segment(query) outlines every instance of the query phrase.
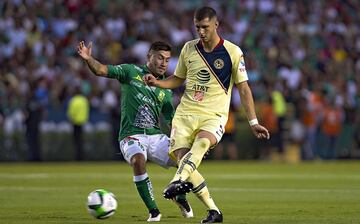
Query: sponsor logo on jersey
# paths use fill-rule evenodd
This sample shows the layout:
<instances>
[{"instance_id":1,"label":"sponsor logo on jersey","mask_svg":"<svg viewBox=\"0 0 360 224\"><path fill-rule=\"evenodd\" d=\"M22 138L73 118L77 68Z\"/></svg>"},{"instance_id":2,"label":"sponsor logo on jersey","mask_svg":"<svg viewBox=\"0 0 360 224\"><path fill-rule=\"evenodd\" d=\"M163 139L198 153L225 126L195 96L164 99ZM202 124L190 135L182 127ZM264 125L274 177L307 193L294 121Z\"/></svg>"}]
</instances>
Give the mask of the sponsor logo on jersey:
<instances>
[{"instance_id":1,"label":"sponsor logo on jersey","mask_svg":"<svg viewBox=\"0 0 360 224\"><path fill-rule=\"evenodd\" d=\"M222 69L224 66L224 61L221 59L216 59L214 62L214 67L217 69Z\"/></svg>"},{"instance_id":2,"label":"sponsor logo on jersey","mask_svg":"<svg viewBox=\"0 0 360 224\"><path fill-rule=\"evenodd\" d=\"M135 118L133 125L134 126L140 128L153 128L156 124L157 121L150 107L146 104L141 106L140 106L137 111L138 111Z\"/></svg>"},{"instance_id":3,"label":"sponsor logo on jersey","mask_svg":"<svg viewBox=\"0 0 360 224\"><path fill-rule=\"evenodd\" d=\"M148 103L152 105L153 106L155 106L155 104L154 100L153 100L147 96L141 93L137 93L136 97L146 103Z\"/></svg>"},{"instance_id":4,"label":"sponsor logo on jersey","mask_svg":"<svg viewBox=\"0 0 360 224\"><path fill-rule=\"evenodd\" d=\"M194 84L193 83L192 90L204 92L208 92L209 87L204 85Z\"/></svg>"},{"instance_id":5,"label":"sponsor logo on jersey","mask_svg":"<svg viewBox=\"0 0 360 224\"><path fill-rule=\"evenodd\" d=\"M241 61L240 61L238 70L241 72L246 72L245 63L245 62L242 58Z\"/></svg>"},{"instance_id":6,"label":"sponsor logo on jersey","mask_svg":"<svg viewBox=\"0 0 360 224\"><path fill-rule=\"evenodd\" d=\"M210 81L210 74L207 70L204 69L200 70L197 74L197 80L202 84L204 84Z\"/></svg>"},{"instance_id":7,"label":"sponsor logo on jersey","mask_svg":"<svg viewBox=\"0 0 360 224\"><path fill-rule=\"evenodd\" d=\"M205 95L205 92L208 92L209 88L208 86L204 85L210 81L210 74L207 70L203 69L197 73L197 79L200 84L195 83L192 87L192 90L194 90L193 99L193 100L198 101L198 102L203 100Z\"/></svg>"},{"instance_id":8,"label":"sponsor logo on jersey","mask_svg":"<svg viewBox=\"0 0 360 224\"><path fill-rule=\"evenodd\" d=\"M135 86L139 88L143 88L144 85L143 84L138 82L138 81L131 80L130 82L130 86L131 85Z\"/></svg>"},{"instance_id":9,"label":"sponsor logo on jersey","mask_svg":"<svg viewBox=\"0 0 360 224\"><path fill-rule=\"evenodd\" d=\"M150 91L155 91L157 87L145 85L145 88Z\"/></svg>"}]
</instances>

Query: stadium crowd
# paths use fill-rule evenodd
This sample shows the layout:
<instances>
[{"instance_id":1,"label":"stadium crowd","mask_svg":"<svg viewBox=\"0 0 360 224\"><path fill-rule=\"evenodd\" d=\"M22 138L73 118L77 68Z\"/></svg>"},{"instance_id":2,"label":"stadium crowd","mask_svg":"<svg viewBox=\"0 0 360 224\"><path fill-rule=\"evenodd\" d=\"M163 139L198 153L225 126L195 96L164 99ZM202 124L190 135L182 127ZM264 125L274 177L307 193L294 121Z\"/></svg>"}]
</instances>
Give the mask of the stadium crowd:
<instances>
[{"instance_id":1,"label":"stadium crowd","mask_svg":"<svg viewBox=\"0 0 360 224\"><path fill-rule=\"evenodd\" d=\"M360 15L360 2L356 0L321 0L315 1L285 0L235 0L213 1L185 0L181 1L161 0L143 1L107 0L54 0L50 1L34 0L6 0L0 2L0 129L10 132L25 129L24 125L32 112L39 116L34 120L59 123L66 120L66 110L68 103L76 88L80 88L91 104L90 122L96 122L111 117L118 122L119 104L119 85L116 81L93 77L76 53L76 46L80 40L91 41L95 43L93 51L94 56L103 62L109 64L132 63L145 63L146 53L151 43L156 40L164 40L170 42L175 48L169 67L169 75L174 70L180 50L184 43L196 37L192 17L195 9L205 4L212 6L219 13L220 23L219 32L221 36L240 46L244 53L250 83L262 123L271 131L273 138L265 144L258 158L266 158L270 148L276 148L281 153L289 142L301 146L301 159L308 160L317 159L360 158ZM240 103L235 93L232 101L236 116L241 119L237 109ZM175 91L175 106L179 101L181 91ZM337 151L340 139L342 147L349 150Z\"/></svg>"}]
</instances>

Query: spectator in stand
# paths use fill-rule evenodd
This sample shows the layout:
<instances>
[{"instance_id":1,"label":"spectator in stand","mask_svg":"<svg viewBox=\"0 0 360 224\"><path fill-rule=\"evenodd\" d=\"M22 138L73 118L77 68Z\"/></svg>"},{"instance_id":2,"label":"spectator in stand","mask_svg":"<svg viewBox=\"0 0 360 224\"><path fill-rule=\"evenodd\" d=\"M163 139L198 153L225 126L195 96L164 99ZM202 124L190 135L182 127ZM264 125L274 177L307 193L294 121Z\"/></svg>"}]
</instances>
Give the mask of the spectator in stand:
<instances>
[{"instance_id":1,"label":"spectator in stand","mask_svg":"<svg viewBox=\"0 0 360 224\"><path fill-rule=\"evenodd\" d=\"M74 96L70 99L67 112L68 118L72 124L73 126L73 140L75 152L75 159L79 161L84 159L84 139L83 128L84 124L88 121L89 115L89 103L86 97L83 95L79 86L77 86L74 91Z\"/></svg>"},{"instance_id":2,"label":"spectator in stand","mask_svg":"<svg viewBox=\"0 0 360 224\"><path fill-rule=\"evenodd\" d=\"M47 93L45 86L45 79L40 78L33 84L31 84L31 88L34 89L28 97L26 102L25 109L25 117L26 135L26 139L28 150L29 161L42 161L41 154L40 127L40 123L46 115L45 113L48 100Z\"/></svg>"},{"instance_id":3,"label":"spectator in stand","mask_svg":"<svg viewBox=\"0 0 360 224\"><path fill-rule=\"evenodd\" d=\"M216 149L214 152L214 158L218 160L223 159L237 160L238 158L238 153L235 140L236 138L236 111L233 104L230 104L230 107L228 116L228 120L225 126L225 132L222 138L222 142L221 140L216 147Z\"/></svg>"},{"instance_id":4,"label":"spectator in stand","mask_svg":"<svg viewBox=\"0 0 360 224\"><path fill-rule=\"evenodd\" d=\"M26 104L27 96L32 95L33 88L29 88L29 83L41 77L46 81L49 92L49 105L54 113L49 116L50 122L54 120L65 120L63 110L74 86L80 83L72 78L82 70L81 61L74 56L73 47L77 44L75 40L87 38L97 44L94 49L94 56L107 63L115 64L145 60L141 56L146 55L147 46L155 40L160 39L171 42L177 56L183 44L196 36L191 17L195 8L204 4L201 0L187 1L161 0L145 1L138 0L130 1L41 1L37 0L17 1L0 1L0 77L9 74L19 81L19 89L7 88L0 89L0 108L4 124L11 120L15 113ZM323 0L303 2L299 0L293 1L282 0L267 1L243 0L241 1L211 1L211 5L216 8L222 19L221 32L223 36L241 47L248 56L247 64L251 86L255 87L264 80L273 80L271 86L281 92L288 105L296 104L296 96L301 95L310 100L306 92L312 93L319 85L330 90L337 89L338 82L352 82L351 86L336 91L338 95L346 95L350 91L347 101L356 102L356 92L360 91L360 61L359 57L360 49L359 11L360 1L329 1ZM110 113L102 102L103 95L108 89L108 80L96 80L91 76L85 75L84 82L91 83L92 88L87 90L92 110L96 112L105 112L109 118ZM316 142L319 136L309 133L319 126L317 117L303 118L308 133L313 137L312 142ZM308 141L302 145L308 152L305 158L310 159L316 157L315 149ZM268 94L261 88L254 88L254 97L261 98ZM360 113L360 107L354 104L352 113L356 114ZM309 113L316 113L309 102ZM182 91L178 91L173 98L177 99ZM343 133L349 126L343 126ZM252 61L256 62L256 66L252 66Z\"/></svg>"},{"instance_id":5,"label":"spectator in stand","mask_svg":"<svg viewBox=\"0 0 360 224\"><path fill-rule=\"evenodd\" d=\"M271 136L278 136L279 134L279 123L278 125L279 120L274 111L273 102L272 103L272 98L268 96L260 103L259 108L259 117L261 122L268 130ZM262 141L259 155L258 156L259 159L265 159L265 160L270 158L270 154L275 146L276 148L278 139L274 138L273 138L268 139L270 140Z\"/></svg>"},{"instance_id":6,"label":"spectator in stand","mask_svg":"<svg viewBox=\"0 0 360 224\"><path fill-rule=\"evenodd\" d=\"M341 131L343 119L343 113L342 109L338 107L332 99L326 97L325 102L322 118L321 127L322 132L325 136L325 144L326 142L325 155L323 155L324 160L325 159L336 159L337 155L336 150L336 145L338 137Z\"/></svg>"}]
</instances>

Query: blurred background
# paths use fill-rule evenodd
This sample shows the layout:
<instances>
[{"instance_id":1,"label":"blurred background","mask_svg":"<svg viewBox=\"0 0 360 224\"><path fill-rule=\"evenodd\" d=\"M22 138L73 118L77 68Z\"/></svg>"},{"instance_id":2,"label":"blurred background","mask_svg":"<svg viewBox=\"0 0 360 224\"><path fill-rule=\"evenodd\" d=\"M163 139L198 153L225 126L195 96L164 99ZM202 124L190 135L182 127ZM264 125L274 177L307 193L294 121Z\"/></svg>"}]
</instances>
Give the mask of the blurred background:
<instances>
[{"instance_id":1,"label":"blurred background","mask_svg":"<svg viewBox=\"0 0 360 224\"><path fill-rule=\"evenodd\" d=\"M251 159L294 162L312 160L360 159L360 1L354 0L260 0L236 0L210 1L188 0L177 1L165 0L139 1L111 0L2 0L0 7L0 161L10 161L121 160L117 140L120 117L121 87L117 81L94 76L77 55L76 48L79 41L93 42L93 56L104 64L134 63L141 64L145 62L147 51L152 41L161 40L170 42L174 48L168 74L172 74L177 62L179 52L186 41L197 38L192 19L194 10L198 7L209 5L217 10L220 26L218 31L221 37L238 45L244 53L250 85L255 99L258 117L261 123L270 130L272 137L269 141L259 141L253 137L241 106L238 94L234 92L226 133L222 141L209 157L213 159ZM84 141L73 142L73 123L68 118L69 105L74 96L81 93L90 105L89 117L79 124L84 128ZM183 89L174 90L174 104L178 105ZM81 155L75 150L81 146Z\"/></svg>"}]
</instances>

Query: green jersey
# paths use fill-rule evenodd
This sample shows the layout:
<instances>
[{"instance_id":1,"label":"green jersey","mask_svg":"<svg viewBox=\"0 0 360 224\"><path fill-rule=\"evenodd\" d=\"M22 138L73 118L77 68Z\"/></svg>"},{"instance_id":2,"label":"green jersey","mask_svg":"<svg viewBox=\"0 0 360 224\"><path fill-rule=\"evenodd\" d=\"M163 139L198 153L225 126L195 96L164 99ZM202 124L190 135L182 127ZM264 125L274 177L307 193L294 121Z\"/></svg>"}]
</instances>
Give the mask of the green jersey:
<instances>
[{"instance_id":1,"label":"green jersey","mask_svg":"<svg viewBox=\"0 0 360 224\"><path fill-rule=\"evenodd\" d=\"M149 135L160 134L162 133L159 126L159 115L162 113L167 123L170 124L174 114L174 108L172 102L172 91L170 90L154 87L147 86L143 81L143 76L150 73L146 65L138 66L131 64L121 64L116 66L108 65L108 78L117 79L121 84L121 119L119 136L119 140L131 135L140 134L145 134Z\"/></svg>"}]
</instances>

